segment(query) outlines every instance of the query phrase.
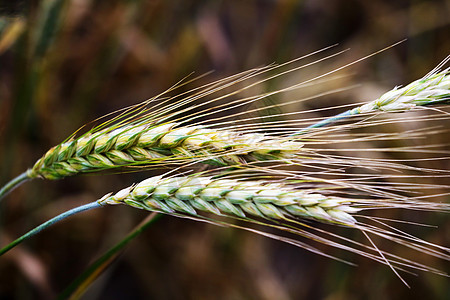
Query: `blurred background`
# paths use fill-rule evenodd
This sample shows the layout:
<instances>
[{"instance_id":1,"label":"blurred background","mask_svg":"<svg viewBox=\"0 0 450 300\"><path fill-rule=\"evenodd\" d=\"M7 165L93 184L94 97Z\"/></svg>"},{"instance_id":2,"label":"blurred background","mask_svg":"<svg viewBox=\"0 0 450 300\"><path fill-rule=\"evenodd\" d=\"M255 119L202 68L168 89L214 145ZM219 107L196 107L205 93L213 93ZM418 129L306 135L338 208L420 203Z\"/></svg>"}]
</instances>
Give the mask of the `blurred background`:
<instances>
[{"instance_id":1,"label":"blurred background","mask_svg":"<svg viewBox=\"0 0 450 300\"><path fill-rule=\"evenodd\" d=\"M214 71L204 79L185 85L187 89L252 68L276 62L282 63L337 43L336 51L351 49L330 62L324 62L279 82L280 86L298 83L311 73L317 75L386 47L406 38L405 42L348 69L345 79L339 83L345 86L360 85L342 94L289 108L297 110L355 103L370 100L397 85L406 84L426 74L450 53L450 1L394 0L389 1L341 0L252 0L230 1L150 0L106 1L84 0L0 1L0 180L2 184L27 169L51 147L61 142L81 126L105 114L159 94L194 71L194 76ZM448 299L450 288L449 279L421 272L418 277L405 275L413 289L406 288L389 268L355 255L324 247L327 252L357 263L358 267L349 266L289 245L245 232L164 216L137 238L88 290L84 299L425 299ZM0 299L48 299L56 296L97 257L119 241L148 214L128 207L114 206L76 216L41 233L0 258ZM26 183L3 200L0 214L0 244L4 245L35 226L65 210L94 200L108 192L118 190L148 176L150 172L96 176L79 176L58 181L34 181ZM430 241L449 247L450 225L448 215L425 214L423 222L433 220L438 229L421 229ZM449 265L438 261L438 267L449 273ZM434 143L447 143L446 136ZM449 170L445 162L438 167ZM324 84L321 89L334 88Z\"/></svg>"}]
</instances>

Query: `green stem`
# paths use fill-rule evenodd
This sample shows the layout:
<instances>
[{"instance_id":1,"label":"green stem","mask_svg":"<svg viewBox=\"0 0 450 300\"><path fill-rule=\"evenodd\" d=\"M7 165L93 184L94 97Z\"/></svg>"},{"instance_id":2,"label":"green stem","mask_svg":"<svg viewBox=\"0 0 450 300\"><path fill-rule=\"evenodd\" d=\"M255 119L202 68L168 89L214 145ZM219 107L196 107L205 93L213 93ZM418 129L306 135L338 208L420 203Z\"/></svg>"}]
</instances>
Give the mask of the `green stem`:
<instances>
[{"instance_id":1,"label":"green stem","mask_svg":"<svg viewBox=\"0 0 450 300\"><path fill-rule=\"evenodd\" d=\"M92 282L116 259L121 252L120 251L135 238L141 234L146 229L157 219L156 217L161 215L154 212L146 218L138 225L125 238L115 245L105 253L92 264L67 287L57 299L79 299Z\"/></svg>"},{"instance_id":2,"label":"green stem","mask_svg":"<svg viewBox=\"0 0 450 300\"><path fill-rule=\"evenodd\" d=\"M56 223L68 217L84 211L100 207L102 206L96 201L94 202L80 206L65 212L53 218L33 229L11 243L1 249L0 250L0 256L7 252L23 241L37 234L43 230Z\"/></svg>"},{"instance_id":3,"label":"green stem","mask_svg":"<svg viewBox=\"0 0 450 300\"><path fill-rule=\"evenodd\" d=\"M28 177L28 176L27 172L23 172L23 173L13 179L3 186L0 190L0 200L6 196L6 195L19 186L24 182L32 178Z\"/></svg>"},{"instance_id":4,"label":"green stem","mask_svg":"<svg viewBox=\"0 0 450 300\"><path fill-rule=\"evenodd\" d=\"M290 135L290 136L294 136L301 135L307 133L312 129L325 127L332 124L336 122L347 118L354 115L358 114L358 112L354 109L352 109L339 114L320 121L301 130Z\"/></svg>"}]
</instances>

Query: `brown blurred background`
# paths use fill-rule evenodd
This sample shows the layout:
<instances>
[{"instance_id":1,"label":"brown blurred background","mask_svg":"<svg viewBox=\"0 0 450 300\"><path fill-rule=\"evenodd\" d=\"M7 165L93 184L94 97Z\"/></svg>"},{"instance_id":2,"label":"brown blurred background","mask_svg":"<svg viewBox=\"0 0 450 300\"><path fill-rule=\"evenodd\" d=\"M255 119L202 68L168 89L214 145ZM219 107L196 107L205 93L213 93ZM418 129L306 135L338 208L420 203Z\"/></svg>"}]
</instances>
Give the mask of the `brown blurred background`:
<instances>
[{"instance_id":1,"label":"brown blurred background","mask_svg":"<svg viewBox=\"0 0 450 300\"><path fill-rule=\"evenodd\" d=\"M317 0L165 1L137 0L131 1L59 0L35 1L0 1L0 182L4 183L29 167L51 147L59 143L85 123L119 108L136 103L162 92L192 72L195 76L214 70L206 79L210 81L255 67L275 62L282 63L338 42L337 50L352 49L339 57L330 66L324 63L312 69L316 74L366 55L406 38L405 42L352 68L347 72L357 75L346 81L345 85L362 84L339 98L325 99L322 104L309 104L313 107L367 101L396 85L405 84L426 74L450 53L450 1L393 0L389 1L343 0L335 1ZM326 248L329 253L352 261L360 266L354 267L319 256L298 248L248 233L164 216L129 246L125 252L90 288L84 299L449 299L450 283L447 278L421 273L419 277L405 276L413 289L406 288L388 268L363 258ZM123 206L116 206L81 214L47 230L0 258L0 299L48 299L58 294L98 256L125 236L147 213ZM59 181L34 181L25 184L3 200L0 215L1 245L66 209L91 201L108 192L120 189L145 177L148 173L74 177ZM449 246L450 227L447 216L428 215L442 227L428 232L432 241ZM289 77L292 84L303 79ZM448 263L438 266L449 271Z\"/></svg>"}]
</instances>

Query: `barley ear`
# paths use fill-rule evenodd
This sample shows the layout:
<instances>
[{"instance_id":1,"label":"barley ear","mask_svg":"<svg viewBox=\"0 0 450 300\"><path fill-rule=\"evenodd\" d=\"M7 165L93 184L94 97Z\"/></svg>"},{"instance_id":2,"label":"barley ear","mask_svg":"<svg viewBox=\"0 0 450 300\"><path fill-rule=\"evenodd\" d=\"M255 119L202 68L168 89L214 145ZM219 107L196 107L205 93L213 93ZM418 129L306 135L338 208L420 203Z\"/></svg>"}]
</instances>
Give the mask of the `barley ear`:
<instances>
[{"instance_id":1,"label":"barley ear","mask_svg":"<svg viewBox=\"0 0 450 300\"><path fill-rule=\"evenodd\" d=\"M357 222L349 212L358 212L357 208L351 207L351 201L343 198L322 195L318 193L295 190L291 187L263 181L249 181L218 179L197 176L165 178L159 176L149 178L133 186L124 189L114 194L108 194L97 201L101 204L124 204L134 207L151 211L162 212L168 214L179 213L196 216L201 212L206 212L218 215L227 215L244 219L256 217L266 219L285 221L292 219L301 218L311 219L322 222L342 224L350 226Z\"/></svg>"},{"instance_id":2,"label":"barley ear","mask_svg":"<svg viewBox=\"0 0 450 300\"><path fill-rule=\"evenodd\" d=\"M261 134L241 133L233 131L214 130L196 126L180 126L174 123L157 125L139 124L124 125L113 130L108 128L98 132L89 133L79 138L65 142L50 149L27 173L30 178L40 177L53 180L88 172L93 172L128 166L155 167L173 163L179 164L195 161L218 166L224 166L244 164L250 161L261 160L288 159L300 151L303 146L302 142L291 142L282 138L267 136Z\"/></svg>"},{"instance_id":3,"label":"barley ear","mask_svg":"<svg viewBox=\"0 0 450 300\"><path fill-rule=\"evenodd\" d=\"M450 67L440 72L439 67L446 64L450 59L450 55L437 67L431 72L422 78L415 81L403 87L397 87L387 92L375 100L337 115L318 122L296 133L292 134L293 136L308 133L311 129L324 127L354 115L377 112L401 112L411 110L417 107L423 106L442 105L450 104Z\"/></svg>"}]
</instances>

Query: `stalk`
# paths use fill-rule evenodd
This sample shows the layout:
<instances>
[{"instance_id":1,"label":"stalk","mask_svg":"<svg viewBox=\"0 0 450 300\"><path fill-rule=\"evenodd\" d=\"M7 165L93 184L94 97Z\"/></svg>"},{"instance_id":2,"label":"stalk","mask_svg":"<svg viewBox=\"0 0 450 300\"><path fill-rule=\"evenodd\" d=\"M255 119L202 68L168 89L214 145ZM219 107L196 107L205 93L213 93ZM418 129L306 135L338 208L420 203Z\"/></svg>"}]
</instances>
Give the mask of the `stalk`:
<instances>
[{"instance_id":1,"label":"stalk","mask_svg":"<svg viewBox=\"0 0 450 300\"><path fill-rule=\"evenodd\" d=\"M0 190L0 200L3 198L16 188L20 186L21 184L30 179L31 179L28 175L28 171L26 171L16 177L3 186Z\"/></svg>"},{"instance_id":2,"label":"stalk","mask_svg":"<svg viewBox=\"0 0 450 300\"><path fill-rule=\"evenodd\" d=\"M82 212L85 211L101 207L100 203L94 202L88 204L77 207L63 213L34 228L11 243L1 249L0 250L0 256L4 254L25 240L39 233L43 230L54 224L63 220L69 217Z\"/></svg>"}]
</instances>

